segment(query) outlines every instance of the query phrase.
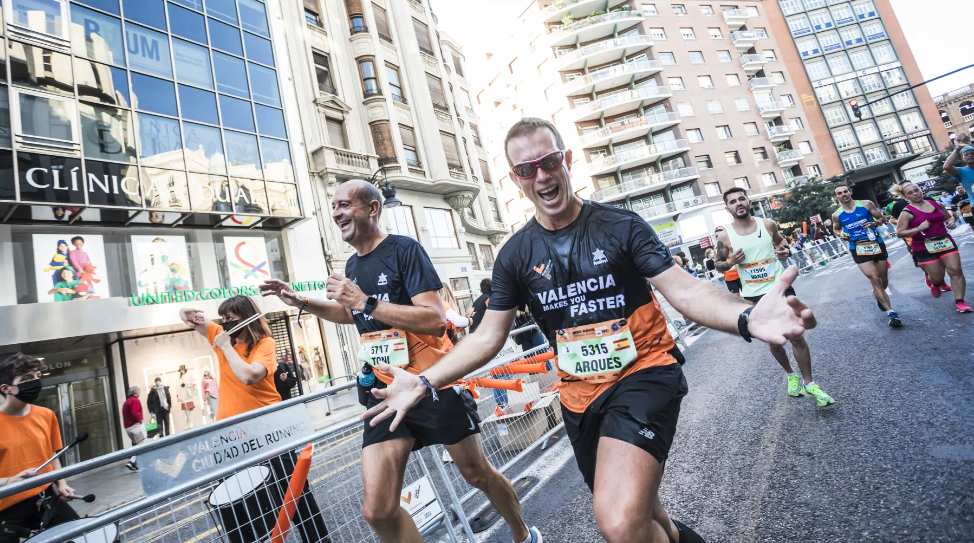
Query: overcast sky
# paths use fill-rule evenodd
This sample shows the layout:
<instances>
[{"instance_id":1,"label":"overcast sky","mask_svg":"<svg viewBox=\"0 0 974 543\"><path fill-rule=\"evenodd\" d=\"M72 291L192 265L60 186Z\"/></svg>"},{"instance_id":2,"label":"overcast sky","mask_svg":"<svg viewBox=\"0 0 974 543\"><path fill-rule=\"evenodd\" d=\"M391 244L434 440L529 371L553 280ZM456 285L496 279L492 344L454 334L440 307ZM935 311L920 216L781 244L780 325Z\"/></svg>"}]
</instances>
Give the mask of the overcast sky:
<instances>
[{"instance_id":1,"label":"overcast sky","mask_svg":"<svg viewBox=\"0 0 974 543\"><path fill-rule=\"evenodd\" d=\"M890 0L924 77L931 78L974 62L974 35L967 26L974 18L974 0ZM473 74L471 83L476 86L483 83L487 52L496 47L497 42L509 34L509 28L528 4L528 0L431 0L432 6L440 21L439 29L453 37L464 49L469 73ZM938 95L974 82L974 67L930 84L931 95ZM951 29L943 29L944 21L950 21ZM471 89L474 95L477 89Z\"/></svg>"}]
</instances>

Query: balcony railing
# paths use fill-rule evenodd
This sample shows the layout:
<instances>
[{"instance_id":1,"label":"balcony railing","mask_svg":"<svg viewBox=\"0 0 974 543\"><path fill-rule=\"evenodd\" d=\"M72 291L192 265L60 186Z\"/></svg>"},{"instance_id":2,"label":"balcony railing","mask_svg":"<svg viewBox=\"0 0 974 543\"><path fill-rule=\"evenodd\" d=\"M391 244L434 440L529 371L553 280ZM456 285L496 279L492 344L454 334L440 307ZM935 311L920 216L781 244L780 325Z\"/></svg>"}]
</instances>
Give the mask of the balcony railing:
<instances>
[{"instance_id":1,"label":"balcony railing","mask_svg":"<svg viewBox=\"0 0 974 543\"><path fill-rule=\"evenodd\" d=\"M572 111L577 116L586 115L595 111L630 101L647 98L662 96L670 94L670 88L667 86L647 86L616 94L585 104Z\"/></svg>"},{"instance_id":2,"label":"balcony railing","mask_svg":"<svg viewBox=\"0 0 974 543\"><path fill-rule=\"evenodd\" d=\"M369 160L368 156L361 154L349 151L334 149L334 154L336 163L345 166L363 169L367 170L370 169Z\"/></svg>"},{"instance_id":3,"label":"balcony railing","mask_svg":"<svg viewBox=\"0 0 974 543\"><path fill-rule=\"evenodd\" d=\"M675 170L659 173L653 173L647 170L641 175L634 175L631 179L617 185L592 193L592 200L599 201L606 201L627 193L650 187L675 181L686 178L696 177L700 175L696 167L686 167Z\"/></svg>"},{"instance_id":4,"label":"balcony railing","mask_svg":"<svg viewBox=\"0 0 974 543\"><path fill-rule=\"evenodd\" d=\"M583 77L576 78L565 83L565 90L566 94L577 94L579 89L604 80L623 75L628 75L646 71L654 70L658 71L662 69L661 61L653 60L644 60L642 61L630 62L591 72Z\"/></svg>"},{"instance_id":5,"label":"balcony railing","mask_svg":"<svg viewBox=\"0 0 974 543\"><path fill-rule=\"evenodd\" d=\"M422 162L417 159L411 159L407 158L406 160L407 166L415 168L422 168Z\"/></svg>"},{"instance_id":6,"label":"balcony railing","mask_svg":"<svg viewBox=\"0 0 974 543\"><path fill-rule=\"evenodd\" d=\"M632 45L650 47L653 43L649 36L643 35L634 35L606 40L575 49L571 49L559 50L557 53L558 59L563 62L568 62L582 58L599 52Z\"/></svg>"},{"instance_id":7,"label":"balcony railing","mask_svg":"<svg viewBox=\"0 0 974 543\"><path fill-rule=\"evenodd\" d=\"M803 157L803 153L799 150L784 150L776 153L777 162L780 164L783 163L800 161Z\"/></svg>"},{"instance_id":8,"label":"balcony railing","mask_svg":"<svg viewBox=\"0 0 974 543\"><path fill-rule=\"evenodd\" d=\"M963 121L965 122L969 122L974 121L974 113L963 116Z\"/></svg>"},{"instance_id":9,"label":"balcony railing","mask_svg":"<svg viewBox=\"0 0 974 543\"><path fill-rule=\"evenodd\" d=\"M393 101L396 102L403 104L407 104L408 106L408 102L405 97L400 94L396 93L392 93L391 96Z\"/></svg>"},{"instance_id":10,"label":"balcony railing","mask_svg":"<svg viewBox=\"0 0 974 543\"><path fill-rule=\"evenodd\" d=\"M422 46L419 46L420 51L425 54L431 57L435 58L435 54L433 51Z\"/></svg>"},{"instance_id":11,"label":"balcony railing","mask_svg":"<svg viewBox=\"0 0 974 543\"><path fill-rule=\"evenodd\" d=\"M363 94L364 98L368 98L381 95L381 89L367 89L363 91Z\"/></svg>"},{"instance_id":12,"label":"balcony railing","mask_svg":"<svg viewBox=\"0 0 974 543\"><path fill-rule=\"evenodd\" d=\"M788 137L794 134L794 129L789 125L775 125L777 126L768 127L767 130L770 139L772 139L784 136L784 137Z\"/></svg>"},{"instance_id":13,"label":"balcony railing","mask_svg":"<svg viewBox=\"0 0 974 543\"><path fill-rule=\"evenodd\" d=\"M645 145L629 149L599 158L590 164L590 169L594 171L601 171L628 162L644 158L657 156L666 153L690 147L686 139L673 140L665 141L650 145Z\"/></svg>"},{"instance_id":14,"label":"balcony railing","mask_svg":"<svg viewBox=\"0 0 974 543\"><path fill-rule=\"evenodd\" d=\"M434 102L432 105L435 111L436 110L441 111L448 114L450 113L449 107L445 105L439 104Z\"/></svg>"},{"instance_id":15,"label":"balcony railing","mask_svg":"<svg viewBox=\"0 0 974 543\"><path fill-rule=\"evenodd\" d=\"M736 45L746 43L751 43L760 39L763 39L767 37L766 33L757 31L751 31L736 31L731 34L732 43Z\"/></svg>"},{"instance_id":16,"label":"balcony railing","mask_svg":"<svg viewBox=\"0 0 974 543\"><path fill-rule=\"evenodd\" d=\"M777 84L773 78L765 77L757 77L749 80L749 88L752 90L768 88L774 88Z\"/></svg>"},{"instance_id":17,"label":"balcony railing","mask_svg":"<svg viewBox=\"0 0 974 543\"><path fill-rule=\"evenodd\" d=\"M646 207L636 210L636 213L641 216L644 220L649 221L658 217L676 213L686 209L706 204L706 197L702 196L693 196L693 197Z\"/></svg>"},{"instance_id":18,"label":"balcony railing","mask_svg":"<svg viewBox=\"0 0 974 543\"><path fill-rule=\"evenodd\" d=\"M644 126L667 123L674 123L680 121L680 115L676 112L668 112L638 117L638 118L610 124L598 130L586 132L581 136L581 143L583 147L592 142L603 139L613 134Z\"/></svg>"},{"instance_id":19,"label":"balcony railing","mask_svg":"<svg viewBox=\"0 0 974 543\"><path fill-rule=\"evenodd\" d=\"M782 111L787 107L785 103L781 101L764 101L756 103L760 114L779 112Z\"/></svg>"},{"instance_id":20,"label":"balcony railing","mask_svg":"<svg viewBox=\"0 0 974 543\"><path fill-rule=\"evenodd\" d=\"M325 94L337 95L337 89L333 85L325 84L319 84L319 91Z\"/></svg>"},{"instance_id":21,"label":"balcony railing","mask_svg":"<svg viewBox=\"0 0 974 543\"><path fill-rule=\"evenodd\" d=\"M786 178L785 180L786 186L794 187L793 186L803 185L809 181L808 177L804 176L794 176L796 177ZM855 169L854 167L849 169Z\"/></svg>"},{"instance_id":22,"label":"balcony railing","mask_svg":"<svg viewBox=\"0 0 974 543\"><path fill-rule=\"evenodd\" d=\"M762 65L767 63L768 59L764 55L756 54L743 54L739 56L742 67L746 67L750 64L758 64Z\"/></svg>"},{"instance_id":23,"label":"balcony railing","mask_svg":"<svg viewBox=\"0 0 974 543\"><path fill-rule=\"evenodd\" d=\"M358 25L360 26L352 26L351 29L351 34L354 35L362 33L366 33L369 31L367 26L363 25Z\"/></svg>"},{"instance_id":24,"label":"balcony railing","mask_svg":"<svg viewBox=\"0 0 974 543\"><path fill-rule=\"evenodd\" d=\"M590 16L567 25L554 26L550 27L549 31L550 35L554 37L567 35L599 23L642 16L642 12L638 10L625 9L600 15Z\"/></svg>"}]
</instances>

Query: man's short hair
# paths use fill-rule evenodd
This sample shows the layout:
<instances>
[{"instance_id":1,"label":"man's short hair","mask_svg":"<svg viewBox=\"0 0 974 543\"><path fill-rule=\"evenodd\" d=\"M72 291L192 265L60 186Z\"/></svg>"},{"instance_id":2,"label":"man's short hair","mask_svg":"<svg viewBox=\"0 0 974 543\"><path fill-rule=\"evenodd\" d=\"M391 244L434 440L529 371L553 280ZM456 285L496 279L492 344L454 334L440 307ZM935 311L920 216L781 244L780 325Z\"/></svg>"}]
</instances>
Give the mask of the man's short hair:
<instances>
[{"instance_id":1,"label":"man's short hair","mask_svg":"<svg viewBox=\"0 0 974 543\"><path fill-rule=\"evenodd\" d=\"M834 186L833 191L834 195L838 188L843 187L847 188L851 191L852 190L850 186L848 184L844 183L839 183Z\"/></svg>"},{"instance_id":2,"label":"man's short hair","mask_svg":"<svg viewBox=\"0 0 974 543\"><path fill-rule=\"evenodd\" d=\"M742 193L747 196L746 190L740 187L735 186L723 192L723 200L725 204L726 204L730 195L734 193Z\"/></svg>"},{"instance_id":3,"label":"man's short hair","mask_svg":"<svg viewBox=\"0 0 974 543\"><path fill-rule=\"evenodd\" d=\"M14 379L36 371L40 371L41 367L41 363L36 357L17 352L0 362L0 384L5 384L12 385Z\"/></svg>"},{"instance_id":4,"label":"man's short hair","mask_svg":"<svg viewBox=\"0 0 974 543\"><path fill-rule=\"evenodd\" d=\"M492 282L491 278L484 278L480 283L480 289L483 294L490 294L492 287Z\"/></svg>"},{"instance_id":5,"label":"man's short hair","mask_svg":"<svg viewBox=\"0 0 974 543\"><path fill-rule=\"evenodd\" d=\"M546 128L553 134L555 143L557 150L564 150L565 146L564 141L560 133L553 123L544 119L533 117L525 117L516 122L509 130L504 141L504 148L509 167L514 165L508 152L508 145L509 141L515 138L529 135L540 129Z\"/></svg>"},{"instance_id":6,"label":"man's short hair","mask_svg":"<svg viewBox=\"0 0 974 543\"><path fill-rule=\"evenodd\" d=\"M355 195L367 208L373 200L379 202L379 211L378 216L381 216L382 208L384 200L381 193L378 188L370 183L366 182L355 189Z\"/></svg>"}]
</instances>

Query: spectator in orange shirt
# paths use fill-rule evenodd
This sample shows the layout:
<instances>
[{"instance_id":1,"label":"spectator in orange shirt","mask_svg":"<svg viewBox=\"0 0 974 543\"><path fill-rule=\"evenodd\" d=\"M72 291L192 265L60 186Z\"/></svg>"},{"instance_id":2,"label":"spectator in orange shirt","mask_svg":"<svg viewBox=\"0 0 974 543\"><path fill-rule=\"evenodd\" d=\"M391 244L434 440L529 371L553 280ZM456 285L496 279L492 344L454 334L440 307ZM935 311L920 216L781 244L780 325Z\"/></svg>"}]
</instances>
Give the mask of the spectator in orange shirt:
<instances>
[{"instance_id":1,"label":"spectator in orange shirt","mask_svg":"<svg viewBox=\"0 0 974 543\"><path fill-rule=\"evenodd\" d=\"M49 409L32 404L37 400L42 389L40 363L35 357L17 353L0 362L0 393L5 397L0 409L0 425L3 437L0 441L0 486L11 484L61 468L60 462L56 460L38 472L34 471L63 447L59 426L55 414ZM0 500L0 525L9 524L26 529L35 530L40 527L41 515L37 497L43 492L56 492L62 499L54 501L53 516L47 527L78 519L78 515L66 502L69 497L74 495L74 490L62 479L57 481L48 490L43 485ZM8 536L0 535L0 541L8 542Z\"/></svg>"},{"instance_id":2,"label":"spectator in orange shirt","mask_svg":"<svg viewBox=\"0 0 974 543\"><path fill-rule=\"evenodd\" d=\"M221 378L219 385L219 401L216 419L220 420L279 402L281 398L274 385L274 374L277 368L274 340L266 320L262 315L231 336L226 332L241 322L258 313L259 309L249 297L235 296L223 301L218 310L223 325L208 321L201 310L187 309L180 310L180 317L186 324L205 336L216 352Z\"/></svg>"}]
</instances>

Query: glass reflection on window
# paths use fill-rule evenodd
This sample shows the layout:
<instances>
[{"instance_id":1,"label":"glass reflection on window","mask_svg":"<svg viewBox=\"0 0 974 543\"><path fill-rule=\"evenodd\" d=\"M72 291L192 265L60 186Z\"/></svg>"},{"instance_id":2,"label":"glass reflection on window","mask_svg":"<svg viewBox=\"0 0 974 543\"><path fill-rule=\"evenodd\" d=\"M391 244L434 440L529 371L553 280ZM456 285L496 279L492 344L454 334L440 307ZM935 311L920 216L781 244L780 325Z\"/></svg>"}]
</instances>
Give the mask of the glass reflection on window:
<instances>
[{"instance_id":1,"label":"glass reflection on window","mask_svg":"<svg viewBox=\"0 0 974 543\"><path fill-rule=\"evenodd\" d=\"M261 105L256 103L255 108L258 126L258 132L262 135L266 135L274 137L283 138L287 137L284 118L282 110Z\"/></svg>"},{"instance_id":2,"label":"glass reflection on window","mask_svg":"<svg viewBox=\"0 0 974 543\"><path fill-rule=\"evenodd\" d=\"M220 108L224 126L231 128L253 132L255 131L254 117L250 102L223 95L219 95Z\"/></svg>"},{"instance_id":3,"label":"glass reflection on window","mask_svg":"<svg viewBox=\"0 0 974 543\"><path fill-rule=\"evenodd\" d=\"M236 6L235 5L234 0L206 0L206 13L233 24L237 24Z\"/></svg>"},{"instance_id":4,"label":"glass reflection on window","mask_svg":"<svg viewBox=\"0 0 974 543\"><path fill-rule=\"evenodd\" d=\"M176 68L176 80L181 83L185 83L213 90L213 83L209 57L209 52L206 48L178 39L173 39L173 52Z\"/></svg>"},{"instance_id":5,"label":"glass reflection on window","mask_svg":"<svg viewBox=\"0 0 974 543\"><path fill-rule=\"evenodd\" d=\"M214 93L184 85L178 85L181 110L183 119L189 119L212 124L219 124L218 113L216 102L216 96Z\"/></svg>"},{"instance_id":6,"label":"glass reflection on window","mask_svg":"<svg viewBox=\"0 0 974 543\"><path fill-rule=\"evenodd\" d=\"M232 213L233 209L232 200L232 195L228 178L221 176L193 173L189 173L189 184L193 211L211 212Z\"/></svg>"},{"instance_id":7,"label":"glass reflection on window","mask_svg":"<svg viewBox=\"0 0 974 543\"><path fill-rule=\"evenodd\" d=\"M72 52L77 56L124 67L125 63L123 37L121 25L118 19L72 4L71 9L71 30Z\"/></svg>"},{"instance_id":8,"label":"glass reflection on window","mask_svg":"<svg viewBox=\"0 0 974 543\"><path fill-rule=\"evenodd\" d=\"M246 51L246 58L271 66L275 66L272 49L270 41L256 36L249 33L244 33L244 40Z\"/></svg>"},{"instance_id":9,"label":"glass reflection on window","mask_svg":"<svg viewBox=\"0 0 974 543\"><path fill-rule=\"evenodd\" d=\"M260 142L264 165L264 178L269 180L294 182L294 177L291 157L290 155L288 142L284 141L261 137Z\"/></svg>"},{"instance_id":10,"label":"glass reflection on window","mask_svg":"<svg viewBox=\"0 0 974 543\"><path fill-rule=\"evenodd\" d=\"M187 170L213 174L226 174L226 166L221 133L218 128L184 122L185 154L187 162Z\"/></svg>"},{"instance_id":11,"label":"glass reflection on window","mask_svg":"<svg viewBox=\"0 0 974 543\"><path fill-rule=\"evenodd\" d=\"M9 92L7 86L0 86L0 147L12 148L11 120L10 111Z\"/></svg>"},{"instance_id":12,"label":"glass reflection on window","mask_svg":"<svg viewBox=\"0 0 974 543\"><path fill-rule=\"evenodd\" d=\"M142 167L142 192L144 196L146 207L160 209L174 209L188 211L190 207L189 191L185 172Z\"/></svg>"},{"instance_id":13,"label":"glass reflection on window","mask_svg":"<svg viewBox=\"0 0 974 543\"><path fill-rule=\"evenodd\" d=\"M248 67L250 75L251 85L253 89L254 99L259 102L281 107L281 100L278 88L276 71L252 63L248 63Z\"/></svg>"},{"instance_id":14,"label":"glass reflection on window","mask_svg":"<svg viewBox=\"0 0 974 543\"><path fill-rule=\"evenodd\" d=\"M129 64L132 69L167 78L172 78L172 69L170 58L169 43L166 35L134 24L127 24L125 33Z\"/></svg>"},{"instance_id":15,"label":"glass reflection on window","mask_svg":"<svg viewBox=\"0 0 974 543\"><path fill-rule=\"evenodd\" d=\"M176 120L139 113L138 120L141 163L146 166L176 169L183 169L184 163L179 124Z\"/></svg>"},{"instance_id":16,"label":"glass reflection on window","mask_svg":"<svg viewBox=\"0 0 974 543\"><path fill-rule=\"evenodd\" d=\"M234 208L237 213L248 214L268 214L268 206L266 190L263 181L259 180L232 178L232 192Z\"/></svg>"},{"instance_id":17,"label":"glass reflection on window","mask_svg":"<svg viewBox=\"0 0 974 543\"><path fill-rule=\"evenodd\" d=\"M208 17L208 23L210 34L211 43L213 47L220 49L239 56L243 56L243 53L239 29L220 22Z\"/></svg>"},{"instance_id":18,"label":"glass reflection on window","mask_svg":"<svg viewBox=\"0 0 974 543\"><path fill-rule=\"evenodd\" d=\"M170 25L173 35L184 37L202 43L208 43L207 38L204 17L199 14L170 3L168 6Z\"/></svg>"},{"instance_id":19,"label":"glass reflection on window","mask_svg":"<svg viewBox=\"0 0 974 543\"><path fill-rule=\"evenodd\" d=\"M70 141L74 141L73 120L76 114L74 102L38 96L24 93L19 93L19 100L21 132L25 135Z\"/></svg>"},{"instance_id":20,"label":"glass reflection on window","mask_svg":"<svg viewBox=\"0 0 974 543\"><path fill-rule=\"evenodd\" d=\"M80 98L98 101L105 104L129 108L129 88L125 70L81 59L75 59L75 76Z\"/></svg>"},{"instance_id":21,"label":"glass reflection on window","mask_svg":"<svg viewBox=\"0 0 974 543\"><path fill-rule=\"evenodd\" d=\"M107 12L117 15L119 14L119 4L118 0L74 0L80 3Z\"/></svg>"},{"instance_id":22,"label":"glass reflection on window","mask_svg":"<svg viewBox=\"0 0 974 543\"><path fill-rule=\"evenodd\" d=\"M138 22L165 31L166 27L165 13L163 0L123 0L123 6L126 19Z\"/></svg>"},{"instance_id":23,"label":"glass reflection on window","mask_svg":"<svg viewBox=\"0 0 974 543\"><path fill-rule=\"evenodd\" d=\"M169 0L176 3L202 12L203 10L203 4L202 0Z\"/></svg>"},{"instance_id":24,"label":"glass reflection on window","mask_svg":"<svg viewBox=\"0 0 974 543\"><path fill-rule=\"evenodd\" d=\"M248 87L246 71L243 60L219 53L215 52L213 54L214 70L216 75L217 89L219 92L223 92L245 98L250 98L250 93Z\"/></svg>"},{"instance_id":25,"label":"glass reflection on window","mask_svg":"<svg viewBox=\"0 0 974 543\"><path fill-rule=\"evenodd\" d=\"M131 112L121 109L81 103L79 106L83 151L86 158L136 163L136 150L135 137L132 125Z\"/></svg>"},{"instance_id":26,"label":"glass reflection on window","mask_svg":"<svg viewBox=\"0 0 974 543\"><path fill-rule=\"evenodd\" d=\"M297 190L295 185L266 181L268 199L270 206L271 214L275 215L292 216L300 216L300 209L297 200Z\"/></svg>"},{"instance_id":27,"label":"glass reflection on window","mask_svg":"<svg viewBox=\"0 0 974 543\"><path fill-rule=\"evenodd\" d=\"M70 56L37 47L15 42L10 42L10 64L11 80L14 85L31 88L41 89L63 95L74 95L74 90Z\"/></svg>"},{"instance_id":28,"label":"glass reflection on window","mask_svg":"<svg viewBox=\"0 0 974 543\"><path fill-rule=\"evenodd\" d=\"M142 207L142 200L137 166L105 162L85 160L89 204L128 207Z\"/></svg>"},{"instance_id":29,"label":"glass reflection on window","mask_svg":"<svg viewBox=\"0 0 974 543\"><path fill-rule=\"evenodd\" d=\"M151 77L136 73L132 73L133 107L172 116L177 116L175 92L172 82Z\"/></svg>"},{"instance_id":30,"label":"glass reflection on window","mask_svg":"<svg viewBox=\"0 0 974 543\"><path fill-rule=\"evenodd\" d=\"M257 179L261 179L260 162L256 136L227 130L225 134L227 150L227 157L231 176Z\"/></svg>"},{"instance_id":31,"label":"glass reflection on window","mask_svg":"<svg viewBox=\"0 0 974 543\"><path fill-rule=\"evenodd\" d=\"M239 4L240 16L243 29L259 34L266 37L270 37L268 28L265 8L263 4L255 0L239 0Z\"/></svg>"},{"instance_id":32,"label":"glass reflection on window","mask_svg":"<svg viewBox=\"0 0 974 543\"><path fill-rule=\"evenodd\" d=\"M14 22L35 31L65 38L62 22L61 11L61 3L56 0L12 0L12 7L14 14Z\"/></svg>"}]
</instances>

